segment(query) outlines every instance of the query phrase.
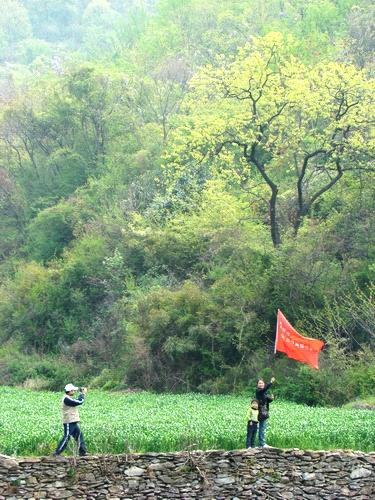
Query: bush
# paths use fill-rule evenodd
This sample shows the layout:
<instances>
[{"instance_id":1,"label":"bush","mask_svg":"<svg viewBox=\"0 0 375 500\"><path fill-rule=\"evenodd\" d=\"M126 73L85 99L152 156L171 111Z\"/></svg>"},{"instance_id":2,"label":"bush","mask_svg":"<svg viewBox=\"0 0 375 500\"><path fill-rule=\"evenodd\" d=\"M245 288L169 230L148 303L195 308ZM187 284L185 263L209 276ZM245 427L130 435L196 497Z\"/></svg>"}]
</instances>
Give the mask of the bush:
<instances>
[{"instance_id":1,"label":"bush","mask_svg":"<svg viewBox=\"0 0 375 500\"><path fill-rule=\"evenodd\" d=\"M1 349L0 356L0 385L17 386L27 387L36 390L43 390L62 391L65 385L70 382L80 385L85 382L86 376L80 369L79 365L75 364L68 358L64 356L55 356L51 355L42 357L35 353L29 354L24 354L18 350L13 343L13 350L5 348Z\"/></svg>"}]
</instances>

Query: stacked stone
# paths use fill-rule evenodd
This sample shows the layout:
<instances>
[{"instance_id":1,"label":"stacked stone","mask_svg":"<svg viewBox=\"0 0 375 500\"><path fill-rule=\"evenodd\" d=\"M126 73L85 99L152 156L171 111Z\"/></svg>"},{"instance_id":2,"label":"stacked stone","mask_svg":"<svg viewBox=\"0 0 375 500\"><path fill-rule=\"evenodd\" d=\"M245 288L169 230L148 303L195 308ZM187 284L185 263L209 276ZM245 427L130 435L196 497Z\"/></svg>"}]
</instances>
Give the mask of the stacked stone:
<instances>
[{"instance_id":1,"label":"stacked stone","mask_svg":"<svg viewBox=\"0 0 375 500\"><path fill-rule=\"evenodd\" d=\"M257 449L226 451L219 450L172 453L157 453L122 455L104 455L80 457L49 457L17 459L0 455L0 500L26 499L115 500L204 499L216 500L265 499L279 499L338 500L343 499L370 500L375 498L375 454L349 451L314 451L294 449L261 448Z\"/></svg>"}]
</instances>

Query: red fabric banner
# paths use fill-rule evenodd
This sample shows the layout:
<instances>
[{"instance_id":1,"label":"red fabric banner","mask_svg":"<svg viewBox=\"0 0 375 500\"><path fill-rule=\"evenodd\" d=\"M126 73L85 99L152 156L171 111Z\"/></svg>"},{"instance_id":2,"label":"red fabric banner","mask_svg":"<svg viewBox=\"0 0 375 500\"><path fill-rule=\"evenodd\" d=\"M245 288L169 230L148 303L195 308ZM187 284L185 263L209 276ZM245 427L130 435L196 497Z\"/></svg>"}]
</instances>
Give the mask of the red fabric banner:
<instances>
[{"instance_id":1,"label":"red fabric banner","mask_svg":"<svg viewBox=\"0 0 375 500\"><path fill-rule=\"evenodd\" d=\"M286 353L288 357L297 360L310 364L313 368L318 369L318 354L324 345L324 343L317 339L304 337L295 330L287 320L280 310L278 310L278 316L275 346L275 352L278 351Z\"/></svg>"}]
</instances>

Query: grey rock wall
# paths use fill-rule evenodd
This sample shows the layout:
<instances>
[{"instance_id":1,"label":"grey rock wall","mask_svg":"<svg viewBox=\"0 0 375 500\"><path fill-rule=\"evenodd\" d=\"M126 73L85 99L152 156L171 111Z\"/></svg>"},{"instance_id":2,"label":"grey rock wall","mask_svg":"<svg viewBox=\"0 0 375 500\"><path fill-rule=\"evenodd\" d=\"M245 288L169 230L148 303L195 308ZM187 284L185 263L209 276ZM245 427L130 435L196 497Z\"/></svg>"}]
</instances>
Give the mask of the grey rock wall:
<instances>
[{"instance_id":1,"label":"grey rock wall","mask_svg":"<svg viewBox=\"0 0 375 500\"><path fill-rule=\"evenodd\" d=\"M313 451L294 449L261 449L225 451L215 450L203 452L155 453L125 455L104 455L80 457L49 457L16 459L0 455L0 500L23 499L113 500L128 499L148 500L165 499L208 499L212 500L267 499L287 499L332 500L347 499L366 500L375 499L375 453L332 451Z\"/></svg>"}]
</instances>

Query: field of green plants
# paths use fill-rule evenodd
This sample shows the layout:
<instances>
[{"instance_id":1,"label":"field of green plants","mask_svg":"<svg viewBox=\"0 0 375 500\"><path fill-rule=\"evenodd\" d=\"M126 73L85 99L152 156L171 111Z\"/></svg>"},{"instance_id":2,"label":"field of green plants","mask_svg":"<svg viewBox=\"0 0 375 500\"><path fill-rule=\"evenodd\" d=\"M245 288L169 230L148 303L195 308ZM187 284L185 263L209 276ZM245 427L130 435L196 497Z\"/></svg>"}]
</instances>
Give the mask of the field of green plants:
<instances>
[{"instance_id":1,"label":"field of green plants","mask_svg":"<svg viewBox=\"0 0 375 500\"><path fill-rule=\"evenodd\" d=\"M110 393L98 391L89 391L84 404L80 409L81 425L89 453L167 452L189 449L233 449L244 448L246 436L246 414L250 398L233 396L212 396L196 394L176 395L160 395L142 392L138 393ZM375 451L375 412L361 409L314 408L276 400L271 407L271 416L267 424L267 441L269 445L284 448L294 447L304 449L350 449L368 451ZM51 454L62 436L61 409L62 393L44 392L8 387L0 387L1 418L0 423L0 454L19 456L38 456ZM76 452L72 441L65 453L71 454Z\"/></svg>"}]
</instances>

